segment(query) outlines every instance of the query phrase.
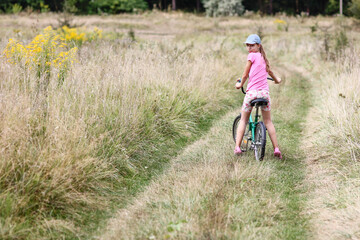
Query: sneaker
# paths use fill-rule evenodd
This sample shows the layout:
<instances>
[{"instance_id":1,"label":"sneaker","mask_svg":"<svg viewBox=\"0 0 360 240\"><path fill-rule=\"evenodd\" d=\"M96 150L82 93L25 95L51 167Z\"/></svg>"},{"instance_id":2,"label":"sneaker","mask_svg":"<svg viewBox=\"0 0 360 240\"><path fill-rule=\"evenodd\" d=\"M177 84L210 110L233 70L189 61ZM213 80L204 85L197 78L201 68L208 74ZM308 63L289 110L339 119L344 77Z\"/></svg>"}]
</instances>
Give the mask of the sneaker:
<instances>
[{"instance_id":1,"label":"sneaker","mask_svg":"<svg viewBox=\"0 0 360 240\"><path fill-rule=\"evenodd\" d=\"M279 158L282 159L282 155L279 149L280 148L275 148L274 152L274 156Z\"/></svg>"},{"instance_id":2,"label":"sneaker","mask_svg":"<svg viewBox=\"0 0 360 240\"><path fill-rule=\"evenodd\" d=\"M241 149L239 149L241 148L237 146L234 151L234 154L237 155L241 155L242 153Z\"/></svg>"}]
</instances>

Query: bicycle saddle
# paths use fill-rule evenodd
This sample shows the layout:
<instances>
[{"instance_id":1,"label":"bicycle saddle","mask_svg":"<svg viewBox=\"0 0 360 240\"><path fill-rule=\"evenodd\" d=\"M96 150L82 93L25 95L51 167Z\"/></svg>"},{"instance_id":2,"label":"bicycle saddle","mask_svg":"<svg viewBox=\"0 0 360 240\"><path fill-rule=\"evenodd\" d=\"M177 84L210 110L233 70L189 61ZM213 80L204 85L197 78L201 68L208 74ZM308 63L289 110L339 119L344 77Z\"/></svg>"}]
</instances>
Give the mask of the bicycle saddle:
<instances>
[{"instance_id":1,"label":"bicycle saddle","mask_svg":"<svg viewBox=\"0 0 360 240\"><path fill-rule=\"evenodd\" d=\"M250 102L251 106L254 106L256 103L258 106L265 105L268 103L268 100L262 98L259 98L255 99Z\"/></svg>"}]
</instances>

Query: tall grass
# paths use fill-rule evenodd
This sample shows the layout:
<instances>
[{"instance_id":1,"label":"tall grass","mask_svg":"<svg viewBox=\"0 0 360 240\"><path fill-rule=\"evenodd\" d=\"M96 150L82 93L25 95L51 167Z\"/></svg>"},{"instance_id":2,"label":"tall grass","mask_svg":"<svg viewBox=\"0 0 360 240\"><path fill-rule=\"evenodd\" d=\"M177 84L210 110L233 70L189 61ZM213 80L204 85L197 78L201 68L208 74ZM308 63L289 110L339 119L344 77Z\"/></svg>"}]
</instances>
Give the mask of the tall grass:
<instances>
[{"instance_id":1,"label":"tall grass","mask_svg":"<svg viewBox=\"0 0 360 240\"><path fill-rule=\"evenodd\" d=\"M133 43L126 41L103 41L99 43L84 44L79 51L78 60L61 86L50 78L47 97L48 111L46 120L41 120L35 111L33 104L36 99L36 78L29 74L25 80L23 72L7 63L3 57L0 61L0 127L0 238L35 238L49 236L59 237L70 236L77 238L87 235L79 226L84 220L84 212L98 211L109 208L109 202L121 193L121 189L126 188L126 180L147 173L149 168L155 168L158 163L150 158L139 157L156 151L162 146L171 146L180 139L187 139L199 132L199 124L207 118L222 110L224 103L233 103L234 99L228 84L236 71L234 64L228 64L236 58L237 51L228 51L233 45L218 50L219 43L223 42L223 37L209 37L213 40L207 46L192 44L189 40L174 46L173 42L145 42ZM25 91L21 86L25 81L30 83ZM230 54L230 60L223 58L223 54ZM0 45L1 50L5 47L6 39Z\"/></svg>"},{"instance_id":2,"label":"tall grass","mask_svg":"<svg viewBox=\"0 0 360 240\"><path fill-rule=\"evenodd\" d=\"M304 206L306 187L301 184L304 177L304 162L300 161L302 153L297 143L302 134L300 126L305 117L309 102L307 98L309 93L298 91L305 85L307 80L297 76L295 72L288 72L291 77L287 86L281 85L271 86L272 99L280 98L284 102L290 102L295 94L297 99L292 104L273 106L273 118L278 130L280 145L286 159L279 161L273 157L271 142L267 147L265 159L262 163L256 162L252 151L245 153L240 157L233 155L233 142L230 132L232 122L239 110L231 111L214 124L207 135L187 148L181 155L176 158L168 171L150 184L130 206L119 211L116 217L110 221L105 233L100 239L242 239L306 239L308 229L307 216L300 214ZM281 93L274 91L279 88L283 89Z\"/></svg>"},{"instance_id":3,"label":"tall grass","mask_svg":"<svg viewBox=\"0 0 360 240\"><path fill-rule=\"evenodd\" d=\"M112 18L78 17L77 23L86 19L92 24L104 26L104 36L110 36L111 40L83 44L78 53L78 61L71 69L62 85L55 84L55 76L51 76L47 99L49 117L40 121L33 104L36 99L36 80L34 76L25 79L24 73L6 62L4 58L0 59L0 238L36 239L41 238L86 238L87 234L83 227L90 224L85 219L85 212L95 218L98 212L109 208L110 202L117 198L119 202L128 200L121 195L129 189L129 182L140 176L148 176L163 160L148 157L156 154L177 152L176 144L181 141L185 142L199 133L202 123L235 102L232 79L241 72L242 61L246 53L240 44L247 35L254 32L253 23L262 23L265 48L272 61L290 61L305 65L308 71L323 72L324 80L329 79L330 84L320 98L326 136L322 139L342 139L334 144L345 148L356 159L359 153L357 104L359 98L355 87L351 88L349 83L358 86L355 78L359 75L356 54L352 63L353 68L342 71L337 68L326 68L329 64L318 67L313 58L322 43L321 35L310 35L309 26L313 20L306 20L304 25L297 24L295 19L288 20L291 25L289 32L277 31L272 18L255 20L234 18L207 19L185 14L150 14L139 16L117 16ZM39 15L39 22L32 16L1 16L0 26L0 50L4 49L8 39L15 35L28 42L37 33L28 29L36 23L38 28L46 27L49 23L56 24L54 15ZM114 39L118 36L125 36L131 26L134 31L136 42L125 39ZM24 83L30 83L28 88L22 87Z\"/></svg>"},{"instance_id":4,"label":"tall grass","mask_svg":"<svg viewBox=\"0 0 360 240\"><path fill-rule=\"evenodd\" d=\"M359 111L360 107L360 94L359 96L360 83L359 79L360 75L360 67L358 59L359 53L358 49L351 48L343 52L343 56L338 58L332 71L325 72L322 76L324 87L321 93L321 100L319 107L323 118L325 118L324 125L322 126L325 131L325 143L335 149L338 149L337 154L342 155L347 154L352 161L358 161L360 154L360 115Z\"/></svg>"},{"instance_id":5,"label":"tall grass","mask_svg":"<svg viewBox=\"0 0 360 240\"><path fill-rule=\"evenodd\" d=\"M359 48L358 42L359 36L348 23L340 22L340 26L334 23L335 28L330 28L320 35L320 44L314 44L320 54L310 59L306 68L311 70L307 75L312 78L313 105L306 124L305 148L307 152L308 170L307 180L313 189L309 201L308 208L312 217L311 224L313 236L317 239L328 239L359 238L359 207L358 200L360 195L358 186L359 182L359 123L358 104L360 99L358 94L359 84L359 66L358 62Z\"/></svg>"}]
</instances>

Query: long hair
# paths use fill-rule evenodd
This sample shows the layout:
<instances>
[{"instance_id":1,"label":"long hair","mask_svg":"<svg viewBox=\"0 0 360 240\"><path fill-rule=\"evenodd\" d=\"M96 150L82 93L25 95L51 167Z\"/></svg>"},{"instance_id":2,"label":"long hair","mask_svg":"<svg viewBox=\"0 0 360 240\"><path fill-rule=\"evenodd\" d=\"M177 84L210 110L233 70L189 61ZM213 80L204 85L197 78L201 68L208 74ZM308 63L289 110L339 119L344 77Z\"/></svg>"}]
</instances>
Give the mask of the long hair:
<instances>
[{"instance_id":1,"label":"long hair","mask_svg":"<svg viewBox=\"0 0 360 240\"><path fill-rule=\"evenodd\" d=\"M259 46L259 50L266 64L266 71L269 72L270 70L270 65L268 60L266 56L266 54L263 47L262 48L262 44L258 44L261 46Z\"/></svg>"}]
</instances>

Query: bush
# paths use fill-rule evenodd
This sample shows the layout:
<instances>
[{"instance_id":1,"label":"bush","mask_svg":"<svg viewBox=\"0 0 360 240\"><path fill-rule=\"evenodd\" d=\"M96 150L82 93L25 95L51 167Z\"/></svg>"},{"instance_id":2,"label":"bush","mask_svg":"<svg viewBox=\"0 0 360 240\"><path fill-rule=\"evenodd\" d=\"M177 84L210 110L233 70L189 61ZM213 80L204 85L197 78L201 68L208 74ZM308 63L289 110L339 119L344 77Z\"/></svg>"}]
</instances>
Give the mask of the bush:
<instances>
[{"instance_id":1,"label":"bush","mask_svg":"<svg viewBox=\"0 0 360 240\"><path fill-rule=\"evenodd\" d=\"M335 51L338 56L342 54L342 53L349 44L349 41L345 31L341 30L340 32L336 33L335 38Z\"/></svg>"},{"instance_id":2,"label":"bush","mask_svg":"<svg viewBox=\"0 0 360 240\"><path fill-rule=\"evenodd\" d=\"M18 4L14 4L13 6L12 4L12 11L11 12L15 14L17 14L21 12L22 10L22 6Z\"/></svg>"},{"instance_id":3,"label":"bush","mask_svg":"<svg viewBox=\"0 0 360 240\"><path fill-rule=\"evenodd\" d=\"M326 7L325 12L326 14L330 15L339 14L339 10L340 5L339 0L329 0ZM343 0L343 13L344 15L348 15L349 14L348 9L348 7L351 1L349 0Z\"/></svg>"},{"instance_id":4,"label":"bush","mask_svg":"<svg viewBox=\"0 0 360 240\"><path fill-rule=\"evenodd\" d=\"M218 16L238 16L243 14L244 10L244 8L242 4L242 0L203 0L203 4L205 9L206 9L206 14L209 16L217 17Z\"/></svg>"},{"instance_id":5,"label":"bush","mask_svg":"<svg viewBox=\"0 0 360 240\"><path fill-rule=\"evenodd\" d=\"M135 12L138 10L146 10L148 7L147 3L143 0L95 0L92 4L97 8L95 9L99 9L104 12L113 14L125 12Z\"/></svg>"},{"instance_id":6,"label":"bush","mask_svg":"<svg viewBox=\"0 0 360 240\"><path fill-rule=\"evenodd\" d=\"M351 4L350 5L349 10L354 17L358 19L360 19L360 0L352 0Z\"/></svg>"}]
</instances>

